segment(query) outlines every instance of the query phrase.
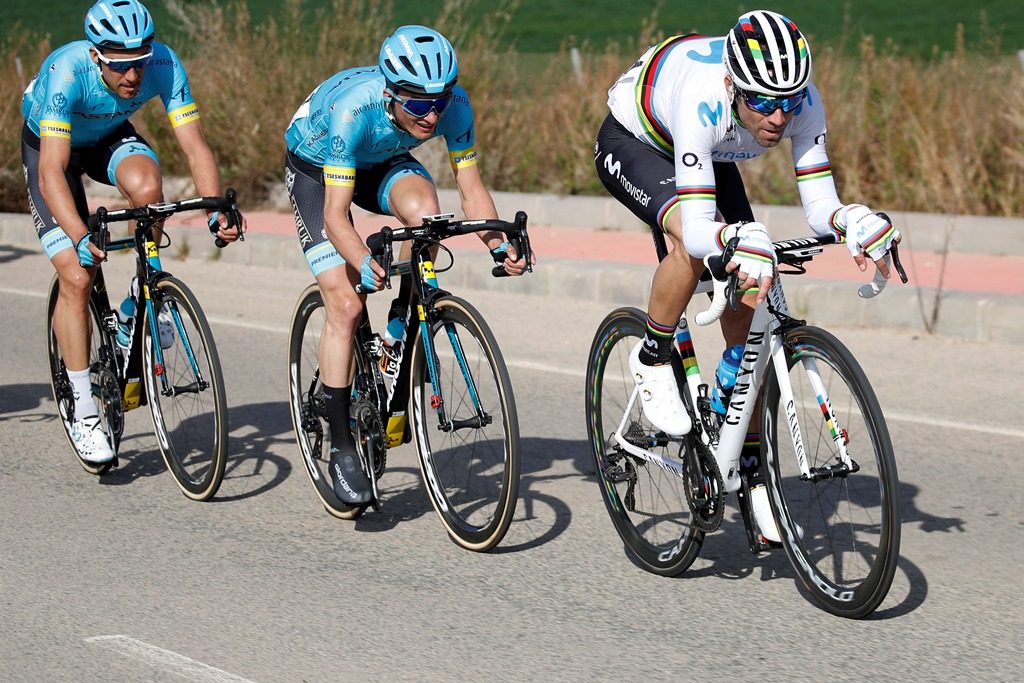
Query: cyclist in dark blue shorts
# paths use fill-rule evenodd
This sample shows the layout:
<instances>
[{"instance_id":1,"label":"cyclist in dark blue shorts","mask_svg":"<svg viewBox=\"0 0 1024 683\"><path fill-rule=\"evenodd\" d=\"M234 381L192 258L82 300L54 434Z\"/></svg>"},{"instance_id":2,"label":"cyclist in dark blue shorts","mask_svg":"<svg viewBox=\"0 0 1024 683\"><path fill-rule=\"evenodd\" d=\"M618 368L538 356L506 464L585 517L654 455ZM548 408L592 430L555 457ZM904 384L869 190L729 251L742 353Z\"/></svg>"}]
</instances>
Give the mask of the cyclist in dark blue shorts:
<instances>
[{"instance_id":1,"label":"cyclist in dark blue shorts","mask_svg":"<svg viewBox=\"0 0 1024 683\"><path fill-rule=\"evenodd\" d=\"M419 225L423 216L441 213L435 187L429 172L408 152L435 136L444 137L462 202L462 211L469 220L498 218L494 203L480 176L469 97L457 82L458 68L455 52L448 40L434 30L420 26L402 26L382 42L378 64L341 71L318 86L297 111L287 131L286 185L294 210L300 244L323 295L327 321L320 342L319 363L327 406L331 437L331 471L335 492L342 501L354 505L370 501L370 484L361 469L347 421L352 379L353 337L365 298L353 289L358 282L366 292L382 287L384 272L369 253L353 226L349 208L354 204L371 212L394 216L405 225ZM479 234L494 258L511 275L521 275L526 265L497 231Z\"/></svg>"},{"instance_id":2,"label":"cyclist in dark blue shorts","mask_svg":"<svg viewBox=\"0 0 1024 683\"><path fill-rule=\"evenodd\" d=\"M148 10L136 0L100 0L87 12L84 26L87 39L66 44L49 55L23 95L22 158L32 216L44 250L58 274L60 295L54 311L53 328L75 396L74 418L69 431L81 458L98 463L110 461L114 453L100 423L89 376L90 328L88 302L97 265L106 255L89 242L85 219L88 214L82 175L117 188L133 207L163 200L162 181L156 154L128 120L151 98L160 96L178 141L187 158L197 193L209 196L222 194L216 163L200 126L198 108L190 93L187 76L174 50L154 40L154 25ZM217 235L227 242L238 238L237 229L226 229L225 219L213 213L208 219L221 225Z\"/></svg>"}]
</instances>

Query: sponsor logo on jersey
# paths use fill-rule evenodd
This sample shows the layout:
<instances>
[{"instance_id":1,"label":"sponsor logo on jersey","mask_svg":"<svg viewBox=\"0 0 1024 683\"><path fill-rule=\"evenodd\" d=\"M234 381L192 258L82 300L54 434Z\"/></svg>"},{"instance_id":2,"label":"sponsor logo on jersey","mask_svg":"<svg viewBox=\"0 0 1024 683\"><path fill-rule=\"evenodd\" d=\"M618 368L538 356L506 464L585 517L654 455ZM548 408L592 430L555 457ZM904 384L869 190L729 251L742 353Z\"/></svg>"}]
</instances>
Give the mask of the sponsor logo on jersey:
<instances>
[{"instance_id":1,"label":"sponsor logo on jersey","mask_svg":"<svg viewBox=\"0 0 1024 683\"><path fill-rule=\"evenodd\" d=\"M355 168L349 167L324 166L323 171L325 185L330 186L355 187Z\"/></svg>"},{"instance_id":2,"label":"sponsor logo on jersey","mask_svg":"<svg viewBox=\"0 0 1024 683\"><path fill-rule=\"evenodd\" d=\"M342 155L347 147L344 138L339 135L334 135L330 141L330 153L332 157L338 157Z\"/></svg>"},{"instance_id":3,"label":"sponsor logo on jersey","mask_svg":"<svg viewBox=\"0 0 1024 683\"><path fill-rule=\"evenodd\" d=\"M40 137L57 137L71 140L71 126L69 122L50 120L43 120L39 121L39 133Z\"/></svg>"},{"instance_id":4,"label":"sponsor logo on jersey","mask_svg":"<svg viewBox=\"0 0 1024 683\"><path fill-rule=\"evenodd\" d=\"M168 116L173 127L177 127L199 119L199 113L197 105L194 102L169 112Z\"/></svg>"},{"instance_id":5,"label":"sponsor logo on jersey","mask_svg":"<svg viewBox=\"0 0 1024 683\"><path fill-rule=\"evenodd\" d=\"M65 95L58 92L51 99L51 103L45 107L45 114L49 116L60 117L67 117L68 113L66 108L67 104L67 99Z\"/></svg>"},{"instance_id":6,"label":"sponsor logo on jersey","mask_svg":"<svg viewBox=\"0 0 1024 683\"><path fill-rule=\"evenodd\" d=\"M463 151L453 151L449 152L450 160L453 167L459 169L474 165L478 162L478 154L474 147Z\"/></svg>"}]
</instances>

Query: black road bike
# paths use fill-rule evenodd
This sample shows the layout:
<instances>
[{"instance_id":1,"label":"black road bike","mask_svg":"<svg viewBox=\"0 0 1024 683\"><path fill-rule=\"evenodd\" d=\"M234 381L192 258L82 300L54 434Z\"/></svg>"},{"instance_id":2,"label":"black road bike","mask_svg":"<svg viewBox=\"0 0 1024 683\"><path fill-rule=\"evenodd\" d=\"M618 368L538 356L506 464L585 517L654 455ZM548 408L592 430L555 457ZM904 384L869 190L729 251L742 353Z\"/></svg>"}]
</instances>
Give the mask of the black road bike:
<instances>
[{"instance_id":1,"label":"black road bike","mask_svg":"<svg viewBox=\"0 0 1024 683\"><path fill-rule=\"evenodd\" d=\"M129 324L130 345L124 349L115 342L120 320L111 307L103 269L97 268L89 302L90 326L89 366L92 389L115 459L105 463L94 463L80 457L69 434L74 418L74 397L53 329L53 313L59 297L59 281L55 275L50 287L47 306L47 335L51 384L63 427L83 469L99 476L118 465L117 454L124 430L124 413L148 404L162 456L184 495L199 502L214 497L222 481L227 453L227 410L221 366L209 324L194 294L182 281L163 270L152 227L177 212L196 210L216 210L227 216L231 227L242 224L234 190L229 189L224 197L201 197L112 211L101 208L87 219L91 241L104 251L135 250L139 291L135 315ZM108 224L123 221L136 221L133 236L110 241ZM226 245L217 237L217 247Z\"/></svg>"},{"instance_id":2,"label":"black road bike","mask_svg":"<svg viewBox=\"0 0 1024 683\"><path fill-rule=\"evenodd\" d=\"M525 213L518 212L513 222L498 220L453 220L451 215L425 217L420 227L386 228L366 238L371 252L387 273L386 288L392 275L412 278L411 296L395 313L405 319L405 341L391 348L373 331L365 306L354 339L355 369L350 424L363 466L371 482L375 510L382 504L378 483L384 472L388 449L414 440L426 491L449 536L459 547L485 552L501 541L510 526L517 500L521 464L519 429L512 384L496 340L480 313L467 301L440 288L436 275L452 266L436 271L434 253L442 249L453 262L453 255L441 242L451 237L488 230L501 231L529 264L531 256ZM298 443L315 493L330 514L345 520L360 516L368 505L350 506L336 498L328 471L329 436L317 354L325 318L321 294L315 282L302 292L294 312L289 335L288 364L291 414ZM393 263L393 242L411 241L412 261ZM502 267L494 267L494 276L506 274Z\"/></svg>"}]
</instances>

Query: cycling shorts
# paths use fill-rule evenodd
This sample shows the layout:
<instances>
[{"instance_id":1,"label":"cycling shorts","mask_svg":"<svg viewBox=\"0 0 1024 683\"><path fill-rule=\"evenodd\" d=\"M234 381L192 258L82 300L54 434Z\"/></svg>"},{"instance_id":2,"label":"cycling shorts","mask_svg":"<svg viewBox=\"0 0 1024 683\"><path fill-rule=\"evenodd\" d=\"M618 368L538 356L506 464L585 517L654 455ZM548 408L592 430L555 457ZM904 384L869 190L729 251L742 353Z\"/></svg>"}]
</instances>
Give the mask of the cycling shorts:
<instances>
[{"instance_id":1,"label":"cycling shorts","mask_svg":"<svg viewBox=\"0 0 1024 683\"><path fill-rule=\"evenodd\" d=\"M324 220L325 188L322 168L307 162L289 151L286 155L285 181L288 194L294 212L298 238L308 265L314 276L345 263L328 237ZM432 182L432 178L424 167L410 154L404 153L366 169L360 168L356 170L353 203L368 212L393 216L387 201L394 183L400 178L410 174L419 175Z\"/></svg>"},{"instance_id":2,"label":"cycling shorts","mask_svg":"<svg viewBox=\"0 0 1024 683\"><path fill-rule=\"evenodd\" d=\"M666 231L667 220L677 208L678 199L676 189L674 161L659 150L637 138L609 113L600 129L595 148L595 164L598 175L608 192L647 225ZM716 185L717 208L727 223L755 220L736 163L715 161L713 165Z\"/></svg>"},{"instance_id":3,"label":"cycling shorts","mask_svg":"<svg viewBox=\"0 0 1024 683\"><path fill-rule=\"evenodd\" d=\"M116 185L115 174L117 166L128 156L142 154L159 163L156 155L146 140L138 134L130 123L125 121L107 136L89 147L71 148L71 153L65 176L79 215L84 222L89 212L82 179L83 173L98 182L112 186ZM52 259L54 255L67 248L75 248L71 240L58 224L46 205L39 188L40 139L25 125L22 130L21 152L30 208L37 233L47 257Z\"/></svg>"}]
</instances>

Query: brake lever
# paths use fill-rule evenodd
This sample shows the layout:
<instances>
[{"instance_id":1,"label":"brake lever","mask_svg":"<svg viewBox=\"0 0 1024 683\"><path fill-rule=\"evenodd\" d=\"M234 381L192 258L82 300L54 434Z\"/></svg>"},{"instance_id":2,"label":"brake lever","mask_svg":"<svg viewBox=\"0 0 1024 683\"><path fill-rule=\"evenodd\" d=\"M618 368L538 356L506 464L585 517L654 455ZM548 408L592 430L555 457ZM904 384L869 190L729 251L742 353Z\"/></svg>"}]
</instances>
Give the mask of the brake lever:
<instances>
[{"instance_id":1,"label":"brake lever","mask_svg":"<svg viewBox=\"0 0 1024 683\"><path fill-rule=\"evenodd\" d=\"M735 269L730 273L726 273L726 290L727 302L732 311L738 310L740 299L738 292L738 276L739 270ZM739 238L735 236L727 242L726 246L721 255L721 262L723 270L730 261L734 255L739 243Z\"/></svg>"},{"instance_id":2,"label":"brake lever","mask_svg":"<svg viewBox=\"0 0 1024 683\"><path fill-rule=\"evenodd\" d=\"M106 248L110 234L106 218L108 212L105 207L100 207L96 214L96 230L90 229L90 240L98 249L106 254ZM108 257L106 255L103 260L106 261Z\"/></svg>"},{"instance_id":3,"label":"brake lever","mask_svg":"<svg viewBox=\"0 0 1024 683\"><path fill-rule=\"evenodd\" d=\"M899 257L897 244L893 243L890 247L890 252L893 264L903 284L908 283L908 277Z\"/></svg>"}]
</instances>

